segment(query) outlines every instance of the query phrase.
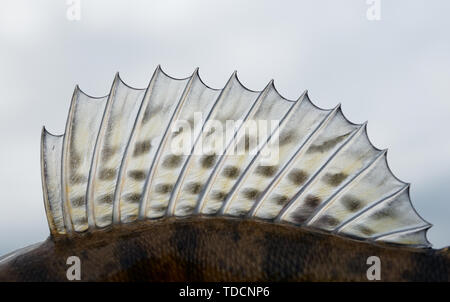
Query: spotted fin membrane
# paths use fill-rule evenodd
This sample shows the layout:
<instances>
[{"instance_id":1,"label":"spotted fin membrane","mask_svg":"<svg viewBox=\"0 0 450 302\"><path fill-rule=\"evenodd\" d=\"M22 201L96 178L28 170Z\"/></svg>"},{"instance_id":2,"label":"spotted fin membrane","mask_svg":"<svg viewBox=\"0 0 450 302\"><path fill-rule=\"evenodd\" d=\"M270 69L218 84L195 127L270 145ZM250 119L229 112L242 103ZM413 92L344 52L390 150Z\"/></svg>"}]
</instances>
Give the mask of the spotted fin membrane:
<instances>
[{"instance_id":1,"label":"spotted fin membrane","mask_svg":"<svg viewBox=\"0 0 450 302\"><path fill-rule=\"evenodd\" d=\"M103 97L91 97L76 87L71 102L65 133L59 136L52 135L44 129L42 133L41 159L44 200L50 230L53 235L87 231L116 224L133 222L142 219L157 219L168 216L184 217L193 215L210 216L230 216L242 219L257 219L318 229L338 235L371 242L382 242L415 247L430 247L425 234L431 225L419 216L410 202L409 185L394 177L387 163L387 152L374 147L367 137L367 124L353 124L343 115L340 105L332 109L321 109L312 103L306 91L296 100L287 100L278 93L272 81L261 91L253 91L242 86L235 71L222 89L211 89L201 79L197 70L188 78L176 79L166 75L158 65L146 89L137 89L126 85L117 74L109 94Z\"/></svg>"}]
</instances>

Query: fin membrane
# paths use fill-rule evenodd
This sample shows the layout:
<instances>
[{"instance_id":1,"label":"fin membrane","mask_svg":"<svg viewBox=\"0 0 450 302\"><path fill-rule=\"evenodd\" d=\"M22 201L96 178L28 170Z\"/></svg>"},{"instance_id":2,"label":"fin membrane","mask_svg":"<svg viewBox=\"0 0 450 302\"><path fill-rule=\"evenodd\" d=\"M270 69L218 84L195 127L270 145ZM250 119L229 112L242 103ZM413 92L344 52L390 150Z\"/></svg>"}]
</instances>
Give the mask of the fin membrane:
<instances>
[{"instance_id":1,"label":"fin membrane","mask_svg":"<svg viewBox=\"0 0 450 302\"><path fill-rule=\"evenodd\" d=\"M101 228L117 223L126 223L141 219L153 219L165 216L211 215L225 215L306 226L362 240L418 247L429 247L425 232L432 226L417 214L410 200L409 185L399 180L391 173L386 160L386 151L375 148L368 139L366 124L353 124L346 119L339 105L333 109L321 109L314 105L305 91L297 101L286 100L277 91L272 81L261 91L251 91L242 85L234 72L223 89L213 89L205 85L196 70L189 78L175 79L166 75L158 65L146 89L136 89L128 86L116 75L110 93L104 97L96 98L88 96L77 87L74 92L64 135L55 137L43 129L41 154L44 201L51 233L55 235Z\"/></svg>"}]
</instances>

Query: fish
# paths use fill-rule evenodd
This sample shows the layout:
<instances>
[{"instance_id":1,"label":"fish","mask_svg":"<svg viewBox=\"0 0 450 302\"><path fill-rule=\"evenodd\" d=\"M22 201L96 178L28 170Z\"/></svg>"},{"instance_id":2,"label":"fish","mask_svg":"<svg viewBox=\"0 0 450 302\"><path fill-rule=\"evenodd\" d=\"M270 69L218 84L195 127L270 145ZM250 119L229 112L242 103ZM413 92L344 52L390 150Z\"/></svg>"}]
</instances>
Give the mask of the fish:
<instances>
[{"instance_id":1,"label":"fish","mask_svg":"<svg viewBox=\"0 0 450 302\"><path fill-rule=\"evenodd\" d=\"M280 96L272 79L262 91L251 91L241 83L235 70L222 90L211 88L200 78L198 67L190 77L179 79L169 76L158 65L146 89L138 89L125 84L117 72L108 96L91 97L76 86L72 97L64 134L55 136L43 128L41 139L41 173L44 203L50 234L46 240L0 257L0 281L109 281L113 282L210 281L272 282L279 281L450 281L450 248L432 249L426 233L432 225L420 216L411 203L410 186L393 175L387 162L387 151L376 148L368 138L367 123L354 124L344 116L340 104L330 109L319 108L310 100L307 90L295 101Z\"/></svg>"}]
</instances>

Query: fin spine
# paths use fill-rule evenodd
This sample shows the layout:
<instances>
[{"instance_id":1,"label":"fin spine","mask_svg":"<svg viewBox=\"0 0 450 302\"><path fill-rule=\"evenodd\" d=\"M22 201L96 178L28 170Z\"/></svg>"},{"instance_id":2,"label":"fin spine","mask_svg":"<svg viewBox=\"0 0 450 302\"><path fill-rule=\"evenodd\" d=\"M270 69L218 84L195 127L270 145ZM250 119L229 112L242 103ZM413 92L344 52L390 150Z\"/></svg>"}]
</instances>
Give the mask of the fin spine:
<instances>
[{"instance_id":1,"label":"fin spine","mask_svg":"<svg viewBox=\"0 0 450 302\"><path fill-rule=\"evenodd\" d=\"M63 140L62 159L61 172L61 182L62 204L63 212L65 224L67 231L71 232L74 228L72 218L72 208L70 202L68 199L67 185L68 186L66 178L68 174L67 171L67 165L69 148L68 146L70 139L75 107L77 102L80 90L77 84L73 93L68 116L66 124L65 132Z\"/></svg>"},{"instance_id":2,"label":"fin spine","mask_svg":"<svg viewBox=\"0 0 450 302\"><path fill-rule=\"evenodd\" d=\"M95 181L96 171L98 167L99 154L103 140L105 135L107 123L112 109L113 100L114 100L118 86L121 80L118 73L116 73L105 107L100 125L99 131L96 140L93 154L91 162L91 166L89 172L87 188L86 193L86 204L87 212L88 224L90 228L97 228L95 216L95 206L93 187Z\"/></svg>"},{"instance_id":3,"label":"fin spine","mask_svg":"<svg viewBox=\"0 0 450 302\"><path fill-rule=\"evenodd\" d=\"M53 235L57 234L57 231L55 222L52 214L51 207L48 196L47 181L46 182L47 179L45 175L45 137L48 132L46 131L45 127L42 127L41 136L40 153L41 175L42 184L43 196L44 205L47 219L49 228L51 235Z\"/></svg>"}]
</instances>

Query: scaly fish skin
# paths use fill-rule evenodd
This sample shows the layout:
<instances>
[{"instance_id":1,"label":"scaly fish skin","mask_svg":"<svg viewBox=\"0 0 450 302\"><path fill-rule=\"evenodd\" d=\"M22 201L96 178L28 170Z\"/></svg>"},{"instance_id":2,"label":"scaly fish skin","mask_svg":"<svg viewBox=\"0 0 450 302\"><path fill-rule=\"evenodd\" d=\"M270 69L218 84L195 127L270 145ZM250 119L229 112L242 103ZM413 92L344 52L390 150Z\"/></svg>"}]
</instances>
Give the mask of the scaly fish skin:
<instances>
[{"instance_id":1,"label":"scaly fish skin","mask_svg":"<svg viewBox=\"0 0 450 302\"><path fill-rule=\"evenodd\" d=\"M318 231L286 224L276 224L263 221L220 217L198 217L168 218L130 223L84 233L50 237L41 245L25 253L0 261L0 281L67 281L66 272L69 267L66 263L67 257L76 256L80 259L81 281L367 281L367 257L376 256L381 260L380 273L381 281L450 281L450 252L448 247L440 250L392 246L358 241Z\"/></svg>"}]
</instances>

